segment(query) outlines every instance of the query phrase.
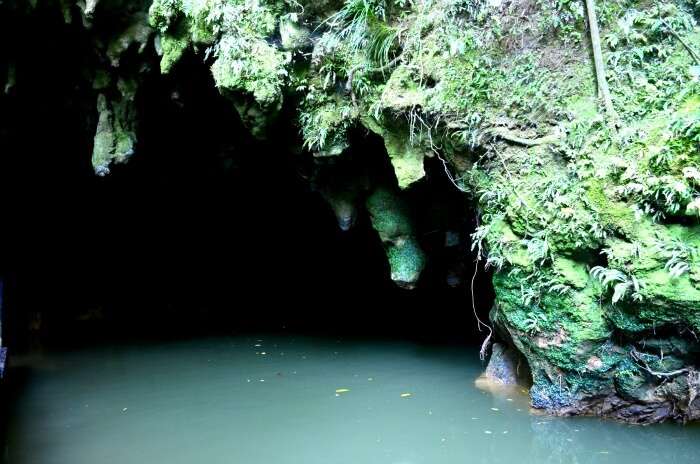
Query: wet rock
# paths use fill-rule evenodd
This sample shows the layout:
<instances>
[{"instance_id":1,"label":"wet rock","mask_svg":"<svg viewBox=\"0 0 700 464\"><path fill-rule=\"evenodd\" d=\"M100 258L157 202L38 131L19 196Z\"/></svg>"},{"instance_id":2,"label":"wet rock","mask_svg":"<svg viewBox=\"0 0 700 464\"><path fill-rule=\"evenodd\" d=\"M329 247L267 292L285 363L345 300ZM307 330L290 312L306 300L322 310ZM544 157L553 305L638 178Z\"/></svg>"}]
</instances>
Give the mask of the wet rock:
<instances>
[{"instance_id":1,"label":"wet rock","mask_svg":"<svg viewBox=\"0 0 700 464\"><path fill-rule=\"evenodd\" d=\"M383 138L386 150L395 173L400 188L405 189L425 176L424 160L426 156L432 156L432 153L423 146L410 141L411 137L406 128L390 126L384 126L369 118L364 118L363 122L368 128Z\"/></svg>"},{"instance_id":2,"label":"wet rock","mask_svg":"<svg viewBox=\"0 0 700 464\"><path fill-rule=\"evenodd\" d=\"M332 209L336 217L339 228L343 231L348 231L354 226L358 213L358 209L362 203L362 198L370 187L370 182L368 177L361 166L346 157L326 159L316 159L314 164L311 185L313 189L319 193Z\"/></svg>"},{"instance_id":3,"label":"wet rock","mask_svg":"<svg viewBox=\"0 0 700 464\"><path fill-rule=\"evenodd\" d=\"M391 279L403 288L414 288L426 263L426 257L415 236L414 226L411 218L410 211L399 193L385 187L379 187L367 198L366 206L370 216L373 228L377 231L384 245L391 270Z\"/></svg>"},{"instance_id":4,"label":"wet rock","mask_svg":"<svg viewBox=\"0 0 700 464\"><path fill-rule=\"evenodd\" d=\"M492 351L490 359L484 374L486 378L496 383L507 385L514 385L518 383L518 365L520 361L520 356L516 351L499 343L494 343L492 347Z\"/></svg>"},{"instance_id":5,"label":"wet rock","mask_svg":"<svg viewBox=\"0 0 700 464\"><path fill-rule=\"evenodd\" d=\"M4 376L7 354L7 349L3 347L0 347L0 378L1 380Z\"/></svg>"},{"instance_id":6,"label":"wet rock","mask_svg":"<svg viewBox=\"0 0 700 464\"><path fill-rule=\"evenodd\" d=\"M121 93L118 97L110 101L103 92L97 96L97 111L99 116L93 145L92 164L97 175L108 175L111 163L123 163L134 153L136 142L136 119L134 106L136 89L134 82L120 80L118 87Z\"/></svg>"}]
</instances>

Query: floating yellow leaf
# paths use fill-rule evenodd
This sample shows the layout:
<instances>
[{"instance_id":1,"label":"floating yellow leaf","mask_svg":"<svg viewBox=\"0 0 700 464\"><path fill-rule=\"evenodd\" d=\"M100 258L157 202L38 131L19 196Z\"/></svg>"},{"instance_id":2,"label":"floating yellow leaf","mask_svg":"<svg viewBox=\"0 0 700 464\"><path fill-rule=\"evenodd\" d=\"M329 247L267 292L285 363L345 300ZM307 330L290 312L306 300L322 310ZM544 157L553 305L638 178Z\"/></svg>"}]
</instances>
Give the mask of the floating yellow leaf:
<instances>
[{"instance_id":1,"label":"floating yellow leaf","mask_svg":"<svg viewBox=\"0 0 700 464\"><path fill-rule=\"evenodd\" d=\"M400 397L404 398L406 397L410 397L413 395L410 393L402 393L401 392Z\"/></svg>"},{"instance_id":2,"label":"floating yellow leaf","mask_svg":"<svg viewBox=\"0 0 700 464\"><path fill-rule=\"evenodd\" d=\"M344 388L340 388L342 389L336 389L335 391L337 394L349 392L351 390Z\"/></svg>"}]
</instances>

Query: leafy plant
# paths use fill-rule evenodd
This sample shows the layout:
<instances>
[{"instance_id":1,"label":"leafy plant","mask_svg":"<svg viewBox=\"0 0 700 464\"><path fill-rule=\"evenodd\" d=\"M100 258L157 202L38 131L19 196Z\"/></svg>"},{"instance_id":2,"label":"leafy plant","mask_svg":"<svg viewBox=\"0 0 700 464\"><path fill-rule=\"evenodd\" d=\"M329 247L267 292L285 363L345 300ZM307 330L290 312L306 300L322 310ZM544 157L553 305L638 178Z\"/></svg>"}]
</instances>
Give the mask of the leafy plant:
<instances>
[{"instance_id":1,"label":"leafy plant","mask_svg":"<svg viewBox=\"0 0 700 464\"><path fill-rule=\"evenodd\" d=\"M616 102L629 115L644 115L653 110L662 110L682 94L681 89L687 81L689 70L687 61L673 56L679 49L686 48L682 53L697 60L697 53L691 48L687 48L689 42L682 37L693 30L695 23L693 16L683 6L672 3L653 3L642 9L628 8L618 20L616 26L606 35L606 42L611 51L607 55L607 62L611 71L610 76L615 84Z\"/></svg>"},{"instance_id":2,"label":"leafy plant","mask_svg":"<svg viewBox=\"0 0 700 464\"><path fill-rule=\"evenodd\" d=\"M562 283L555 283L549 287L548 290L551 293L556 293L560 295L564 295L570 292L572 289L570 286Z\"/></svg>"},{"instance_id":3,"label":"leafy plant","mask_svg":"<svg viewBox=\"0 0 700 464\"><path fill-rule=\"evenodd\" d=\"M671 125L671 129L676 136L684 138L690 142L694 143L696 147L700 144L700 114L696 112L685 117L677 118Z\"/></svg>"},{"instance_id":4,"label":"leafy plant","mask_svg":"<svg viewBox=\"0 0 700 464\"><path fill-rule=\"evenodd\" d=\"M674 238L669 242L657 240L656 245L656 250L661 256L667 260L664 268L673 278L677 278L691 270L691 262L698 255L698 250L694 247L685 243L677 238Z\"/></svg>"},{"instance_id":5,"label":"leafy plant","mask_svg":"<svg viewBox=\"0 0 700 464\"><path fill-rule=\"evenodd\" d=\"M642 174L631 169L621 180L627 182L615 187L614 193L624 199L630 199L635 201L638 214L650 214L655 221L664 219L667 214L676 215L693 199L695 189L690 186L686 179L671 175L656 176Z\"/></svg>"},{"instance_id":6,"label":"leafy plant","mask_svg":"<svg viewBox=\"0 0 700 464\"><path fill-rule=\"evenodd\" d=\"M348 0L340 10L332 15L324 22L329 28L331 32L353 52L364 54L373 63L383 66L388 62L391 52L398 40L400 30L387 24L389 6L385 0Z\"/></svg>"},{"instance_id":7,"label":"leafy plant","mask_svg":"<svg viewBox=\"0 0 700 464\"><path fill-rule=\"evenodd\" d=\"M547 317L545 313L540 313L530 312L524 322L527 332L531 335L542 330L542 326L549 322Z\"/></svg>"},{"instance_id":8,"label":"leafy plant","mask_svg":"<svg viewBox=\"0 0 700 464\"><path fill-rule=\"evenodd\" d=\"M534 238L525 240L527 248L527 252L530 258L534 262L538 262L541 266L547 259L551 258L550 252L551 253L549 244L547 238L543 238L534 237Z\"/></svg>"},{"instance_id":9,"label":"leafy plant","mask_svg":"<svg viewBox=\"0 0 700 464\"><path fill-rule=\"evenodd\" d=\"M613 305L623 300L628 296L634 301L641 302L643 298L640 292L642 286L639 280L633 275L629 275L617 269L611 269L600 266L594 266L590 272L592 277L598 280L605 290L613 289L613 293L611 300Z\"/></svg>"}]
</instances>

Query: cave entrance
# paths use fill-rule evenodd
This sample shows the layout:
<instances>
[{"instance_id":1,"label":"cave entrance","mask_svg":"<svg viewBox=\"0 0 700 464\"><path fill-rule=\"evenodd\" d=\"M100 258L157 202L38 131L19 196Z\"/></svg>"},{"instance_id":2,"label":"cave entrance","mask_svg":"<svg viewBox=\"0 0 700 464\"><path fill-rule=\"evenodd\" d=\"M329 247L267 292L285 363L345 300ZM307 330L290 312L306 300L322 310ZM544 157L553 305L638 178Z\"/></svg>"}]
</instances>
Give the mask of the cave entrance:
<instances>
[{"instance_id":1,"label":"cave entrance","mask_svg":"<svg viewBox=\"0 0 700 464\"><path fill-rule=\"evenodd\" d=\"M97 461L107 454L128 462L140 462L151 444L174 450L169 460L191 459L168 441L184 435L170 428L174 412L187 419L182 430L191 429L191 420L205 417L209 425L196 430L219 431L235 417L241 429L230 436L257 436L271 443L283 443L299 414L292 409L302 403L310 427L304 436L319 436L315 427L340 430L347 417L342 409L331 415L339 422L326 427L327 393L341 395L361 373L368 383L378 373L391 381L410 373L410 391L424 391L423 398L441 398L443 411L455 410L455 398L465 402L464 387L481 369L474 347L453 345L481 344L484 334L476 332L467 284L471 279L468 236L474 220L464 197L449 184L435 159L426 163L427 177L401 194L412 212L418 242L428 256L426 268L413 291L400 288L392 282L384 246L366 209L360 208L353 228L341 232L336 215L310 180L315 161L300 149L293 114L284 107L273 139L258 141L245 130L232 104L215 89L208 69L195 56L185 56L172 77L151 76L137 95L141 120L136 155L104 177L96 176L90 163L95 94L91 88L76 88L90 41L80 27L57 26L54 19L24 27L40 31L17 44L18 83L0 107L0 195L4 227L0 240L0 278L3 284L2 331L12 354L11 370L0 386L0 462L30 460ZM396 184L382 140L358 129L344 158L366 165L392 189ZM102 429L81 414L92 414L112 424L140 410L160 413L161 422L135 421L118 430L122 440L114 440L114 432L98 436L83 433ZM87 442L101 453L96 457L80 449L58 458L59 449L30 441L38 427L64 450ZM487 277L481 270L475 287L483 319L491 302ZM251 423L281 424L279 411L287 407L288 424L279 438L267 430L251 433ZM274 388L265 404L273 414L260 423L260 389L236 391L249 386ZM400 430L405 417L399 414L381 424L366 416L380 430ZM301 399L312 389L321 401L316 418ZM259 363L271 352L288 362L272 370ZM237 401L256 415L248 419L227 408ZM313 353L304 365L306 382L292 382L306 353ZM77 439L57 433L81 429L64 424L90 424ZM263 446L247 439L254 451L237 459L247 463ZM394 380L395 398L404 401L408 389ZM152 404L123 403L133 393ZM215 458L237 456L229 450L217 449ZM194 440L212 449L212 436ZM58 430L46 421L40 426L35 420L59 420ZM32 407L59 406L56 412ZM128 438L129 446L110 447ZM315 443L306 456L320 452ZM49 397L34 397L35 392L49 392ZM54 72L47 81L44 67ZM119 453L135 452L135 459Z\"/></svg>"},{"instance_id":2,"label":"cave entrance","mask_svg":"<svg viewBox=\"0 0 700 464\"><path fill-rule=\"evenodd\" d=\"M4 315L5 341L16 350L29 349L37 336L42 343L60 345L134 336L176 336L234 330L291 330L317 333L414 337L433 340L482 342L483 335L476 332L469 291L472 273L468 239L474 217L463 195L448 182L438 160L428 160L426 178L404 193L415 214L419 240L429 257L423 276L413 291L401 289L391 282L383 246L364 210L360 212L354 229L343 233L325 200L308 186L310 155L299 153L297 129L291 122L293 114L282 114L273 140L255 141L243 127L231 103L220 95L198 57L185 57L173 77L154 76L142 89L139 98L141 121L137 154L127 164L115 166L107 177L96 177L89 164L89 141L84 138L84 109L62 110L67 89L61 86L37 97L18 89L15 108L23 121L9 145L16 154L21 148L33 161L17 156L3 165L4 189L22 192L24 205L6 210L6 221L17 226L3 239L6 309ZM392 173L381 139L359 130L352 137L350 157L375 159L370 164L387 175ZM493 298L488 276L480 269L474 284L480 316L485 320ZM19 105L27 99L44 113L46 137L31 137L30 115ZM56 159L55 153L65 153L66 161Z\"/></svg>"}]
</instances>

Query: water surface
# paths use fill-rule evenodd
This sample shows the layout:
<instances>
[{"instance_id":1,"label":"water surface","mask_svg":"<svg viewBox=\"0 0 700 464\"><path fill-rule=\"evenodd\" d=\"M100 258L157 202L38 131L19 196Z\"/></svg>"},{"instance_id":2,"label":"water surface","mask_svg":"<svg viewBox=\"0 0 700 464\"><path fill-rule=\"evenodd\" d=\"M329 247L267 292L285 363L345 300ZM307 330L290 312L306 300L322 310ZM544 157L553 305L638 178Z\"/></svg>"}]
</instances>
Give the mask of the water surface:
<instances>
[{"instance_id":1,"label":"water surface","mask_svg":"<svg viewBox=\"0 0 700 464\"><path fill-rule=\"evenodd\" d=\"M6 462L14 464L191 464L380 464L517 463L700 463L700 428L665 425L649 427L630 426L589 418L551 418L530 414L525 397L512 394L496 397L474 388L474 381L482 369L474 348L418 345L410 343L369 340L325 339L264 335L206 339L143 345L132 344L45 355L14 371L26 377L21 392L13 403L4 455Z\"/></svg>"}]
</instances>

